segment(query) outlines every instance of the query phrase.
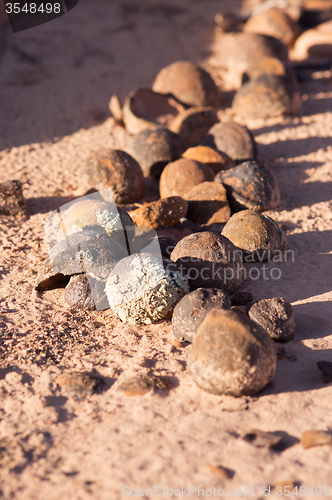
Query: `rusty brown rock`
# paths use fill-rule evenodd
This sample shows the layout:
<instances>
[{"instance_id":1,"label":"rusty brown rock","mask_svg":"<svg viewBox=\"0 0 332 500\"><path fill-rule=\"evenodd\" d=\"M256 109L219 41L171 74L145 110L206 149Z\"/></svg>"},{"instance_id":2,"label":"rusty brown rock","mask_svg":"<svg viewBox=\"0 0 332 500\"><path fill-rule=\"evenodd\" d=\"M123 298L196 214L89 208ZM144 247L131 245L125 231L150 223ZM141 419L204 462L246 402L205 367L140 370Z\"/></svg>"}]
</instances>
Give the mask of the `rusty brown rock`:
<instances>
[{"instance_id":1,"label":"rusty brown rock","mask_svg":"<svg viewBox=\"0 0 332 500\"><path fill-rule=\"evenodd\" d=\"M297 23L290 18L285 12L277 8L271 8L255 15L249 18L244 27L244 32L268 35L276 38L283 42L286 46L292 47L296 39L300 33L300 29Z\"/></svg>"},{"instance_id":2,"label":"rusty brown rock","mask_svg":"<svg viewBox=\"0 0 332 500\"><path fill-rule=\"evenodd\" d=\"M220 93L218 88L208 72L193 63L186 61L177 61L163 68L156 77L152 87L154 91L164 94L171 93L181 102L188 106L210 106L214 107L220 105Z\"/></svg>"},{"instance_id":3,"label":"rusty brown rock","mask_svg":"<svg viewBox=\"0 0 332 500\"><path fill-rule=\"evenodd\" d=\"M229 220L221 233L228 238L242 253L244 262L265 261L270 261L276 252L280 252L284 250L286 246L286 240L283 232L280 228L276 221L267 216L252 210L244 210L233 215Z\"/></svg>"},{"instance_id":4,"label":"rusty brown rock","mask_svg":"<svg viewBox=\"0 0 332 500\"><path fill-rule=\"evenodd\" d=\"M281 76L273 74L264 74L259 77L244 84L240 90L236 94L233 101L232 108L236 115L244 119L264 119L288 115L295 115L299 114L302 104L301 97L294 80L287 76Z\"/></svg>"},{"instance_id":5,"label":"rusty brown rock","mask_svg":"<svg viewBox=\"0 0 332 500\"><path fill-rule=\"evenodd\" d=\"M208 231L193 234L181 239L171 254L171 259L177 263L180 269L188 275L191 291L200 288L219 288L231 295L238 289L242 282L243 270L241 256L232 243L226 238L220 234Z\"/></svg>"},{"instance_id":6,"label":"rusty brown rock","mask_svg":"<svg viewBox=\"0 0 332 500\"><path fill-rule=\"evenodd\" d=\"M81 372L72 372L63 374L57 379L57 383L64 392L76 397L82 398L90 396L96 393L99 393L103 391L106 385L102 377L98 375Z\"/></svg>"},{"instance_id":7,"label":"rusty brown rock","mask_svg":"<svg viewBox=\"0 0 332 500\"><path fill-rule=\"evenodd\" d=\"M131 218L137 226L156 228L175 225L179 222L181 218L185 217L187 212L188 206L187 202L183 199L177 196L174 196L166 198L161 198L160 200L153 202L147 204L130 213Z\"/></svg>"},{"instance_id":8,"label":"rusty brown rock","mask_svg":"<svg viewBox=\"0 0 332 500\"><path fill-rule=\"evenodd\" d=\"M192 344L191 350L188 357L188 372L198 386L208 392L215 394L226 394L235 396L252 395L261 391L272 379L274 375L277 361L276 350L274 343L264 330L245 315L238 312L214 309L208 313L200 326Z\"/></svg>"},{"instance_id":9,"label":"rusty brown rock","mask_svg":"<svg viewBox=\"0 0 332 500\"><path fill-rule=\"evenodd\" d=\"M118 390L128 397L141 396L151 391L168 391L173 388L173 385L169 378L165 377L161 377L150 375L137 375L126 379L121 382L118 387Z\"/></svg>"},{"instance_id":10,"label":"rusty brown rock","mask_svg":"<svg viewBox=\"0 0 332 500\"><path fill-rule=\"evenodd\" d=\"M220 309L226 309L230 310L231 304L229 297L221 289L211 288L200 288L183 297L174 309L172 319L172 327L174 336L180 341L185 340L189 342L192 342L197 332L199 327L205 318L209 311L215 308Z\"/></svg>"},{"instance_id":11,"label":"rusty brown rock","mask_svg":"<svg viewBox=\"0 0 332 500\"><path fill-rule=\"evenodd\" d=\"M187 217L194 222L200 224L206 224L223 223L227 222L230 217L231 213L226 194L226 189L221 184L214 182L202 182L191 189L185 196L185 197L188 202L188 208Z\"/></svg>"},{"instance_id":12,"label":"rusty brown rock","mask_svg":"<svg viewBox=\"0 0 332 500\"><path fill-rule=\"evenodd\" d=\"M192 147L188 149L183 153L182 157L190 159L206 164L213 170L215 174L219 173L222 170L227 170L236 166L235 162L225 153L214 149L210 147L201 145L201 146Z\"/></svg>"},{"instance_id":13,"label":"rusty brown rock","mask_svg":"<svg viewBox=\"0 0 332 500\"><path fill-rule=\"evenodd\" d=\"M233 121L229 121L225 123L219 123L213 126L204 140L203 144L224 153L237 163L256 159L257 153L257 147L253 137L248 128Z\"/></svg>"},{"instance_id":14,"label":"rusty brown rock","mask_svg":"<svg viewBox=\"0 0 332 500\"><path fill-rule=\"evenodd\" d=\"M113 149L102 149L95 152L89 159L83 172L83 181L87 187L102 190L111 188L115 203L122 204L128 204L137 202L142 197L144 190L144 177L140 166L137 161L124 151Z\"/></svg>"},{"instance_id":15,"label":"rusty brown rock","mask_svg":"<svg viewBox=\"0 0 332 500\"><path fill-rule=\"evenodd\" d=\"M221 172L215 177L215 181L221 183L226 187L228 199L232 212L236 212L247 209L252 209L261 212L267 210L272 210L278 208L280 204L280 192L275 178L271 170L263 165L253 161L249 161L241 164L234 168L227 171Z\"/></svg>"},{"instance_id":16,"label":"rusty brown rock","mask_svg":"<svg viewBox=\"0 0 332 500\"><path fill-rule=\"evenodd\" d=\"M248 314L251 319L263 327L273 340L280 342L286 342L294 339L295 333L294 311L291 304L281 297L275 297L271 299L263 299L253 304L250 308Z\"/></svg>"},{"instance_id":17,"label":"rusty brown rock","mask_svg":"<svg viewBox=\"0 0 332 500\"><path fill-rule=\"evenodd\" d=\"M179 196L185 198L186 194L195 186L200 183L206 181L213 181L214 177L214 173L212 169L206 165L190 159L182 158L167 165L162 173L160 180L160 194L163 199L172 196Z\"/></svg>"},{"instance_id":18,"label":"rusty brown rock","mask_svg":"<svg viewBox=\"0 0 332 500\"><path fill-rule=\"evenodd\" d=\"M304 431L301 436L301 442L302 446L306 449L311 447L324 445L327 444L331 445L332 443L332 436L331 432L327 431L323 431L307 430L309 431Z\"/></svg>"},{"instance_id":19,"label":"rusty brown rock","mask_svg":"<svg viewBox=\"0 0 332 500\"><path fill-rule=\"evenodd\" d=\"M170 130L180 135L186 143L187 147L191 147L199 145L205 137L208 132L213 125L218 122L218 119L216 113L213 108L205 107L193 107L181 113L173 120L169 126Z\"/></svg>"},{"instance_id":20,"label":"rusty brown rock","mask_svg":"<svg viewBox=\"0 0 332 500\"><path fill-rule=\"evenodd\" d=\"M145 177L151 175L155 177L159 177L164 168L168 163L179 159L186 148L186 146L182 138L178 135L165 128L158 128L154 129L147 129L139 133L132 136L128 141L127 150L137 161L141 167Z\"/></svg>"},{"instance_id":21,"label":"rusty brown rock","mask_svg":"<svg viewBox=\"0 0 332 500\"><path fill-rule=\"evenodd\" d=\"M0 215L4 215L17 216L15 215L26 216L27 214L27 209L25 200L22 191L22 183L17 180L12 180L4 183L0 183Z\"/></svg>"}]
</instances>

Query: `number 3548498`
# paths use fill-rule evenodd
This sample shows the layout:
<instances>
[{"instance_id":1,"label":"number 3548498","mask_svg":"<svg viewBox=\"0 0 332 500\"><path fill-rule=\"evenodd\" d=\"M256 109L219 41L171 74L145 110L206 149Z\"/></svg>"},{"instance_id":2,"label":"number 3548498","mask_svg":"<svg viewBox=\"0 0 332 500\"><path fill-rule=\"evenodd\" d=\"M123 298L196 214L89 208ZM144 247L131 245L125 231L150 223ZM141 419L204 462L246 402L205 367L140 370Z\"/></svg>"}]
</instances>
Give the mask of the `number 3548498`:
<instances>
[{"instance_id":1,"label":"number 3548498","mask_svg":"<svg viewBox=\"0 0 332 500\"><path fill-rule=\"evenodd\" d=\"M18 14L23 13L28 14L41 13L45 13L52 14L50 13L59 14L61 11L61 3L41 3L39 6L35 3L26 3L22 6L20 2L16 2L12 3L6 2L6 13L11 14Z\"/></svg>"}]
</instances>

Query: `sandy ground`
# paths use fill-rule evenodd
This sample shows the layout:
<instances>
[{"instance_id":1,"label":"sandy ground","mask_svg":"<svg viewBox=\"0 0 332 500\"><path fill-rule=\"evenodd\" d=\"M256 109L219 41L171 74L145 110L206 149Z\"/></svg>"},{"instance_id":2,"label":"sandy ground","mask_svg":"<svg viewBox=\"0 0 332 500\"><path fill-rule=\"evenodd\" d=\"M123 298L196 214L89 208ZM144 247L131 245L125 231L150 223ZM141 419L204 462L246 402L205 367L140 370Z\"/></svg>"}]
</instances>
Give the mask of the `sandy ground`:
<instances>
[{"instance_id":1,"label":"sandy ground","mask_svg":"<svg viewBox=\"0 0 332 500\"><path fill-rule=\"evenodd\" d=\"M295 483L299 487L331 486L331 449L328 445L304 450L298 440L306 429L331 430L332 386L324 384L315 362L332 359L331 265L332 261L332 72L317 72L300 85L305 105L299 118L249 123L258 143L261 157L274 170L282 195L282 208L269 214L281 223L286 232L289 251L287 261L268 264L267 278L247 281L256 298L282 296L295 306L296 338L284 346L287 354L278 363L275 379L261 394L250 399L208 395L199 389L185 372L188 348L175 346L169 321L146 327L125 326L108 311L88 313L70 309L63 300L63 289L37 294L34 290L34 279L47 253L43 225L47 214L73 197L80 188L81 166L90 152L99 147L125 147L126 135L114 123L107 108L111 93L118 93L122 99L134 87L150 85L157 71L166 64L179 59L202 61L207 57L213 34L213 15L228 2L220 0L182 0L163 2L146 0L136 13L124 8L125 1L81 0L79 6L62 18L32 30L13 35L4 32L0 72L0 180L21 179L30 215L27 221L4 217L0 218L0 499L114 500L124 498L122 488L143 489L159 486L168 489L196 487L222 489L229 498L231 489L253 488L255 498L262 497L261 487ZM55 381L60 374L73 370L96 372L106 379L106 391L80 400L62 392ZM167 376L175 388L135 397L127 397L116 389L121 381L137 373ZM283 435L287 445L284 451L276 452L247 443L241 437L253 427ZM211 472L209 465L226 467L235 473L228 481ZM191 498L199 497L192 488ZM273 488L270 498L277 498ZM158 498L148 492L147 498Z\"/></svg>"}]
</instances>

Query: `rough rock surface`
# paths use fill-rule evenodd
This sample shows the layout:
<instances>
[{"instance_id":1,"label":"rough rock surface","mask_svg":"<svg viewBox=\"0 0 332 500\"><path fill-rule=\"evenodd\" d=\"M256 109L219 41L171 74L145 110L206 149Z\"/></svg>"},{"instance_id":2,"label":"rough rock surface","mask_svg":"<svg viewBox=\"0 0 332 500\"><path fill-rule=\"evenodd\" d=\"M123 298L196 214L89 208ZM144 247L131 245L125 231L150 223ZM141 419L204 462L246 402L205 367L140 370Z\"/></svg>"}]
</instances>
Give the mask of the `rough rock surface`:
<instances>
[{"instance_id":1,"label":"rough rock surface","mask_svg":"<svg viewBox=\"0 0 332 500\"><path fill-rule=\"evenodd\" d=\"M280 342L287 342L294 339L295 333L294 311L291 304L281 297L275 297L270 299L262 299L252 305L248 312L249 317L254 321L263 327L273 340Z\"/></svg>"},{"instance_id":2,"label":"rough rock surface","mask_svg":"<svg viewBox=\"0 0 332 500\"><path fill-rule=\"evenodd\" d=\"M205 164L193 160L182 158L167 165L162 173L160 180L160 194L163 199L170 196L180 196L185 198L186 193L192 188L198 184L205 181L213 181L214 177L214 173L212 169Z\"/></svg>"}]
</instances>

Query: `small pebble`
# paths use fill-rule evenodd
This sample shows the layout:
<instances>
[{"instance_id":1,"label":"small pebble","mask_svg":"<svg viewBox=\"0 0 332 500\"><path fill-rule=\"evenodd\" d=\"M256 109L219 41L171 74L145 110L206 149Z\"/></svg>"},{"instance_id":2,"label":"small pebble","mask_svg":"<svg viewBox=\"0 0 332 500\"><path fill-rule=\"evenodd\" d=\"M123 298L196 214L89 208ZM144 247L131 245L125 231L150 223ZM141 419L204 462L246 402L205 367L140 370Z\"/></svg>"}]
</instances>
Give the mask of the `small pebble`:
<instances>
[{"instance_id":1,"label":"small pebble","mask_svg":"<svg viewBox=\"0 0 332 500\"><path fill-rule=\"evenodd\" d=\"M104 310L110 308L104 290L106 282L96 280L85 274L79 274L71 277L69 282L65 289L65 300L70 306L86 310Z\"/></svg>"},{"instance_id":2,"label":"small pebble","mask_svg":"<svg viewBox=\"0 0 332 500\"><path fill-rule=\"evenodd\" d=\"M331 432L327 431L323 431L307 430L309 431L304 431L301 436L301 442L302 446L306 449L311 447L324 445L327 444L331 445L332 443L332 436Z\"/></svg>"},{"instance_id":3,"label":"small pebble","mask_svg":"<svg viewBox=\"0 0 332 500\"><path fill-rule=\"evenodd\" d=\"M260 212L268 210L272 210L278 208L280 204L280 192L275 178L271 170L267 167L254 161L250 161L241 164L234 168L227 171L223 171L216 175L215 182L220 182L226 187L228 199L232 212L237 212L241 210L252 209Z\"/></svg>"},{"instance_id":4,"label":"small pebble","mask_svg":"<svg viewBox=\"0 0 332 500\"><path fill-rule=\"evenodd\" d=\"M144 180L143 173L139 164L126 152L114 149L102 149L93 153L87 163L83 172L83 183L88 187L98 190L111 189L116 204L128 204L137 202L142 197L144 190Z\"/></svg>"},{"instance_id":5,"label":"small pebble","mask_svg":"<svg viewBox=\"0 0 332 500\"><path fill-rule=\"evenodd\" d=\"M243 272L241 257L232 243L225 237L217 233L207 231L192 234L180 240L171 255L171 259L177 263L181 270L187 274L189 280L191 291L200 288L219 288L231 295L239 288L242 282Z\"/></svg>"},{"instance_id":6,"label":"small pebble","mask_svg":"<svg viewBox=\"0 0 332 500\"><path fill-rule=\"evenodd\" d=\"M195 186L200 183L206 181L213 181L215 175L212 169L205 164L190 159L182 158L167 165L162 173L160 180L160 194L162 198L166 198L170 196L179 196L185 198L187 193Z\"/></svg>"},{"instance_id":7,"label":"small pebble","mask_svg":"<svg viewBox=\"0 0 332 500\"><path fill-rule=\"evenodd\" d=\"M214 288L207 289L205 288L200 288L183 297L179 303L176 306L173 312L172 322L173 333L177 340L192 342L200 325L203 321L209 311L215 308L220 309L226 309L230 310L231 306L230 299L222 290Z\"/></svg>"},{"instance_id":8,"label":"small pebble","mask_svg":"<svg viewBox=\"0 0 332 500\"><path fill-rule=\"evenodd\" d=\"M182 157L190 159L206 164L213 170L215 174L219 173L222 170L227 170L236 166L234 160L233 160L223 152L216 150L210 147L201 145L201 146L192 147L188 149L183 153Z\"/></svg>"},{"instance_id":9,"label":"small pebble","mask_svg":"<svg viewBox=\"0 0 332 500\"><path fill-rule=\"evenodd\" d=\"M154 323L169 316L175 306L190 289L186 277L182 276L176 265L171 261L167 261L147 253L140 253L126 258L118 263L108 278L106 286L107 297L112 311L124 322L130 324L149 324Z\"/></svg>"},{"instance_id":10,"label":"small pebble","mask_svg":"<svg viewBox=\"0 0 332 500\"><path fill-rule=\"evenodd\" d=\"M22 183L17 180L12 180L4 183L0 183L0 215L17 216L15 215L23 216L27 216L27 209L25 200L22 191Z\"/></svg>"},{"instance_id":11,"label":"small pebble","mask_svg":"<svg viewBox=\"0 0 332 500\"><path fill-rule=\"evenodd\" d=\"M168 129L180 135L188 147L192 147L197 146L201 143L212 126L218 122L218 118L214 109L206 107L194 107L180 113L170 124Z\"/></svg>"},{"instance_id":12,"label":"small pebble","mask_svg":"<svg viewBox=\"0 0 332 500\"><path fill-rule=\"evenodd\" d=\"M292 47L296 39L300 33L300 29L296 22L291 19L285 12L277 8L272 8L261 12L249 18L244 27L244 32L269 35L278 39L290 47Z\"/></svg>"},{"instance_id":13,"label":"small pebble","mask_svg":"<svg viewBox=\"0 0 332 500\"><path fill-rule=\"evenodd\" d=\"M149 227L154 228L169 226L173 226L180 222L180 219L186 216L188 207L187 201L177 196L173 196L166 198L162 198L157 201L149 203L130 213L131 218L137 226Z\"/></svg>"},{"instance_id":14,"label":"small pebble","mask_svg":"<svg viewBox=\"0 0 332 500\"><path fill-rule=\"evenodd\" d=\"M237 213L232 216L223 229L222 234L230 240L242 254L244 262L257 262L270 261L276 253L284 250L286 245L286 240L283 232L277 223L271 218L253 210L245 210Z\"/></svg>"},{"instance_id":15,"label":"small pebble","mask_svg":"<svg viewBox=\"0 0 332 500\"><path fill-rule=\"evenodd\" d=\"M274 450L282 450L285 446L285 442L283 437L279 435L275 435L275 434L271 432L267 432L259 430L253 430L244 436L243 439L257 447L263 447L268 448Z\"/></svg>"},{"instance_id":16,"label":"small pebble","mask_svg":"<svg viewBox=\"0 0 332 500\"><path fill-rule=\"evenodd\" d=\"M57 383L64 392L78 397L83 398L90 396L96 393L101 393L104 389L106 384L102 377L99 376L81 372L64 373L57 379Z\"/></svg>"},{"instance_id":17,"label":"small pebble","mask_svg":"<svg viewBox=\"0 0 332 500\"><path fill-rule=\"evenodd\" d=\"M324 383L328 383L332 382L332 362L328 361L318 361L317 364L318 367L321 372L323 377Z\"/></svg>"},{"instance_id":18,"label":"small pebble","mask_svg":"<svg viewBox=\"0 0 332 500\"><path fill-rule=\"evenodd\" d=\"M294 80L287 76L281 76L273 74L263 74L257 78L245 83L242 87L236 94L233 101L232 108L236 115L242 119L264 119L288 115L296 115L300 113L302 104L301 97Z\"/></svg>"},{"instance_id":19,"label":"small pebble","mask_svg":"<svg viewBox=\"0 0 332 500\"><path fill-rule=\"evenodd\" d=\"M185 196L185 197L188 202L188 207L187 218L198 224L205 224L224 223L228 221L231 215L231 213L227 198L226 190L223 185L215 182L202 182L191 189Z\"/></svg>"},{"instance_id":20,"label":"small pebble","mask_svg":"<svg viewBox=\"0 0 332 500\"><path fill-rule=\"evenodd\" d=\"M231 470L219 465L217 466L209 464L208 463L207 467L209 471L220 479L225 481L233 478L234 474L235 474L233 470L232 472Z\"/></svg>"},{"instance_id":21,"label":"small pebble","mask_svg":"<svg viewBox=\"0 0 332 500\"><path fill-rule=\"evenodd\" d=\"M177 61L163 68L157 75L153 84L152 89L156 92L164 94L172 93L180 102L190 107L197 106L219 106L221 101L220 96L220 91L207 71L192 63L187 61Z\"/></svg>"},{"instance_id":22,"label":"small pebble","mask_svg":"<svg viewBox=\"0 0 332 500\"><path fill-rule=\"evenodd\" d=\"M165 377L160 377L148 375L138 375L133 377L125 379L120 383L117 390L130 397L138 396L142 396L147 393L153 390L166 391L170 390L174 386L169 379Z\"/></svg>"},{"instance_id":23,"label":"small pebble","mask_svg":"<svg viewBox=\"0 0 332 500\"><path fill-rule=\"evenodd\" d=\"M294 339L295 333L294 311L292 305L281 297L273 297L275 298L261 300L253 304L250 308L248 314L250 318L261 326L269 335L274 340L280 342L287 342Z\"/></svg>"},{"instance_id":24,"label":"small pebble","mask_svg":"<svg viewBox=\"0 0 332 500\"><path fill-rule=\"evenodd\" d=\"M257 153L257 145L251 133L248 128L233 121L229 121L225 123L219 123L213 126L204 140L202 144L225 154L237 163L256 159Z\"/></svg>"},{"instance_id":25,"label":"small pebble","mask_svg":"<svg viewBox=\"0 0 332 500\"><path fill-rule=\"evenodd\" d=\"M155 129L147 129L132 136L128 141L126 149L131 156L139 163L145 177L151 175L158 178L167 164L180 158L186 147L186 145L181 137L167 129L159 127Z\"/></svg>"},{"instance_id":26,"label":"small pebble","mask_svg":"<svg viewBox=\"0 0 332 500\"><path fill-rule=\"evenodd\" d=\"M277 361L276 350L274 343L264 330L257 324L241 313L219 309L214 309L209 312L200 326L192 344L188 359L188 368L189 374L200 388L214 394L226 394L234 396L251 395L258 393L271 381L274 375Z\"/></svg>"}]
</instances>

